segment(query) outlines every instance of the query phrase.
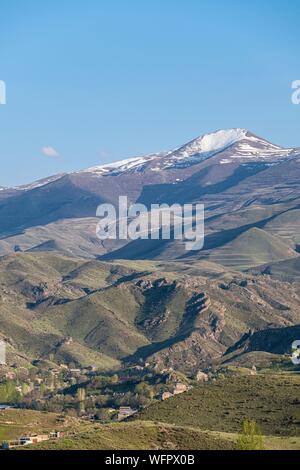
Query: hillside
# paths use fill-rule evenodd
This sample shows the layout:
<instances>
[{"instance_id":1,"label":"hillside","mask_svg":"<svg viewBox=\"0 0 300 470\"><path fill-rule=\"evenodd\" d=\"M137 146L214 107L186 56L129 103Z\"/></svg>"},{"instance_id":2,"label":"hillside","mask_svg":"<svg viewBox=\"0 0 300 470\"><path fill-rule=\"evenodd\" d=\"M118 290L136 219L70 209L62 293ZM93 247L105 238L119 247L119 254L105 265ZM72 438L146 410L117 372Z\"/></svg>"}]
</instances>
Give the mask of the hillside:
<instances>
[{"instance_id":1,"label":"hillside","mask_svg":"<svg viewBox=\"0 0 300 470\"><path fill-rule=\"evenodd\" d=\"M50 359L55 362L73 363L84 366L92 363L105 370L118 367L121 363L137 363L140 359L154 361L164 367L174 367L187 372L193 372L216 361L250 329L254 331L274 327L281 328L299 324L299 301L297 285L279 281L264 275L255 275L224 271L222 266L204 261L175 263L122 261L113 263L62 256L55 253L35 253L9 255L0 260L0 327L1 337L7 340L9 362L28 361L35 359Z\"/></svg>"},{"instance_id":2,"label":"hillside","mask_svg":"<svg viewBox=\"0 0 300 470\"><path fill-rule=\"evenodd\" d=\"M300 325L283 328L270 328L253 332L247 333L235 344L226 351L224 359L226 358L226 354L233 353L237 355L244 353L247 353L255 351L264 351L269 353L281 355L286 354L290 354L292 343L300 338Z\"/></svg>"},{"instance_id":3,"label":"hillside","mask_svg":"<svg viewBox=\"0 0 300 470\"><path fill-rule=\"evenodd\" d=\"M263 433L264 449L299 449L300 437L299 393L300 381L299 375L295 374L275 372L255 375L249 375L249 369L230 367L221 369L217 379L201 384L195 384L192 390L162 402L156 402L140 412L136 417L121 423L102 424L56 414L26 410L10 410L0 411L0 440L15 439L25 433L49 433L55 429L65 433L60 439L27 446L25 450L123 450L130 449L203 450L236 449L238 436L244 419L255 419Z\"/></svg>"},{"instance_id":4,"label":"hillside","mask_svg":"<svg viewBox=\"0 0 300 470\"><path fill-rule=\"evenodd\" d=\"M30 450L137 450L190 450L229 450L235 448L235 444L232 439L212 434L201 430L201 429L170 425L164 423L142 422L137 421L130 423L125 423L97 426L82 426L82 429L70 436L52 443L50 441L27 448Z\"/></svg>"},{"instance_id":5,"label":"hillside","mask_svg":"<svg viewBox=\"0 0 300 470\"><path fill-rule=\"evenodd\" d=\"M294 282L292 281L298 282L300 274L300 255L298 257L276 262L263 265L264 266L259 266L251 271L256 274L258 273L262 274L269 275L273 278L275 278L289 282Z\"/></svg>"},{"instance_id":6,"label":"hillside","mask_svg":"<svg viewBox=\"0 0 300 470\"><path fill-rule=\"evenodd\" d=\"M21 449L24 450L127 450L185 449L213 450L232 449L236 446L232 438L218 436L200 429L143 421L137 421L126 423L117 423L106 425L95 423L90 423L77 418L64 417L54 413L44 413L28 410L11 410L0 411L0 442L17 439L22 435L27 435L31 433L45 434L56 430L65 434L60 440L48 441Z\"/></svg>"},{"instance_id":7,"label":"hillside","mask_svg":"<svg viewBox=\"0 0 300 470\"><path fill-rule=\"evenodd\" d=\"M237 237L232 241L220 248L216 248L209 257L212 261L237 269L243 270L266 263L289 259L293 257L297 257L297 253L280 238L270 234L264 230L257 228L251 228Z\"/></svg>"},{"instance_id":8,"label":"hillside","mask_svg":"<svg viewBox=\"0 0 300 470\"><path fill-rule=\"evenodd\" d=\"M233 376L221 377L216 381L195 386L191 391L160 403L154 404L139 414L139 419L151 420L169 423L180 423L184 426L198 426L209 431L239 432L244 419L255 419L264 435L271 435L300 436L300 420L299 397L300 375L276 375L268 374L264 375L244 376L233 372Z\"/></svg>"}]
</instances>

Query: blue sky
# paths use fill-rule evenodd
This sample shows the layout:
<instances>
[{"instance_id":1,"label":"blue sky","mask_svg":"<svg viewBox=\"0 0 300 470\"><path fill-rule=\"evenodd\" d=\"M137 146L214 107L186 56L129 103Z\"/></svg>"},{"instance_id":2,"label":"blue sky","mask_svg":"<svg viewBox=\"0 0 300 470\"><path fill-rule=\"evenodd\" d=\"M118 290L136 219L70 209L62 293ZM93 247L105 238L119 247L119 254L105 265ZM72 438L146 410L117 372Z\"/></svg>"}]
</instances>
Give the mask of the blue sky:
<instances>
[{"instance_id":1,"label":"blue sky","mask_svg":"<svg viewBox=\"0 0 300 470\"><path fill-rule=\"evenodd\" d=\"M291 82L300 78L299 29L300 4L299 0L262 0L258 1L224 0L44 0L0 0L0 79L7 83L7 105L0 105L0 146L1 168L0 185L16 185L60 172L70 171L131 156L173 148L199 135L221 128L244 127L277 143L287 146L300 146L300 107L291 103Z\"/></svg>"}]
</instances>

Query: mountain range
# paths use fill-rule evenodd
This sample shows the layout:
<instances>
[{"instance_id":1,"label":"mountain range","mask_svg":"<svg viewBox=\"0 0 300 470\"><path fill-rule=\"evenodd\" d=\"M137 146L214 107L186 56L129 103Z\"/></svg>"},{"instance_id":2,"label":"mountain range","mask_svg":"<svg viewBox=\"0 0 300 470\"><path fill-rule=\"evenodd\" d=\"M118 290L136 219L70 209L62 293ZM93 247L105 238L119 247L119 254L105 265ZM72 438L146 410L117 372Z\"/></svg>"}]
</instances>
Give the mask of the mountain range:
<instances>
[{"instance_id":1,"label":"mountain range","mask_svg":"<svg viewBox=\"0 0 300 470\"><path fill-rule=\"evenodd\" d=\"M118 368L121 363L152 361L188 372L222 361L238 361L262 352L261 361L273 360L277 355L289 352L290 342L299 333L300 313L299 307L300 291L300 148L283 148L255 135L244 129L228 129L199 137L175 150L133 158L72 173L56 175L28 185L0 189L0 336L8 341L10 355L22 363L35 360L84 364L94 363L104 369ZM119 195L127 195L129 202L140 202L148 206L154 203L203 203L205 207L205 242L203 250L188 252L182 240L100 241L96 236L96 207L106 201L117 205ZM278 336L281 332L287 340L278 349Z\"/></svg>"},{"instance_id":2,"label":"mountain range","mask_svg":"<svg viewBox=\"0 0 300 470\"><path fill-rule=\"evenodd\" d=\"M83 256L89 258L103 255L110 258L159 258L174 259L188 256L210 258L235 266L246 267L296 256L299 242L299 175L300 149L286 149L255 136L245 129L229 129L202 136L172 151L132 158L118 162L68 174L61 174L24 186L2 189L0 193L0 254L7 254L16 251L45 251L54 250L65 254ZM130 202L139 202L149 205L153 203L183 203L200 202L204 204L206 214L204 251L186 254L183 243L176 241L142 240L126 243L107 241L101 244L95 235L97 205L106 201L116 204L120 195L127 195ZM240 250L240 259L236 260L236 246L244 245L243 236L256 253L254 260L250 249L249 258ZM253 228L259 229L251 234Z\"/></svg>"}]
</instances>

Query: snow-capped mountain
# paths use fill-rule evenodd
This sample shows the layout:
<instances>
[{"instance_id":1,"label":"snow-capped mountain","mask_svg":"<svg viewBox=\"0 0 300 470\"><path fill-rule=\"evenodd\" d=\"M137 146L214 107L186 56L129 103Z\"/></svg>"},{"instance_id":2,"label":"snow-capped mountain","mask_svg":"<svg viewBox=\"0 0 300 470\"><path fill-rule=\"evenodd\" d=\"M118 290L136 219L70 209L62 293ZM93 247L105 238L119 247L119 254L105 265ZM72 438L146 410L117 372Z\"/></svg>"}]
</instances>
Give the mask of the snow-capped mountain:
<instances>
[{"instance_id":1,"label":"snow-capped mountain","mask_svg":"<svg viewBox=\"0 0 300 470\"><path fill-rule=\"evenodd\" d=\"M119 175L128 172L139 172L147 170L156 171L180 168L185 168L197 164L214 156L220 154L224 157L220 162L221 164L239 161L267 161L274 162L282 158L288 157L300 153L300 149L286 148L281 147L256 136L245 129L238 128L234 129L220 130L197 138L177 149L157 154L152 154L140 157L136 157L104 165L92 167L82 171L105 176Z\"/></svg>"},{"instance_id":2,"label":"snow-capped mountain","mask_svg":"<svg viewBox=\"0 0 300 470\"><path fill-rule=\"evenodd\" d=\"M214 157L219 164L240 163L255 162L276 163L282 159L294 156L300 154L300 148L286 148L273 144L262 138L256 136L247 130L240 128L221 130L198 137L178 148L168 151L140 156L130 158L106 164L96 166L70 173L71 176L90 174L93 177L101 177L148 173L148 178L152 179L156 173L163 171L190 170L189 174L194 171L193 166L197 170L197 165ZM6 188L0 187L0 191L3 193L14 191L26 191L39 188L59 180L68 174L62 173L39 180L32 183L11 188ZM177 174L180 178L182 174ZM175 177L171 179L176 181Z\"/></svg>"},{"instance_id":3,"label":"snow-capped mountain","mask_svg":"<svg viewBox=\"0 0 300 470\"><path fill-rule=\"evenodd\" d=\"M256 136L245 129L228 129L201 136L174 150L132 158L71 173L55 175L28 185L0 190L0 254L9 253L16 246L22 250L30 250L37 246L40 251L59 246L64 252L90 256L99 254L99 245L91 220L95 219L97 205L105 202L117 205L119 196L126 195L130 203L137 201L148 205L155 203L182 203L200 202L204 204L211 220L215 220L215 226L208 227L209 232L223 232L227 226L227 237L244 222L253 223L260 218L273 216L276 211L298 210L300 193L300 149L285 149ZM116 246L101 246L103 250L111 251ZM218 244L218 235L208 243ZM127 252L117 253L121 258L129 256ZM143 244L140 255L144 256L145 248ZM245 216L244 211L249 209L249 215Z\"/></svg>"}]
</instances>

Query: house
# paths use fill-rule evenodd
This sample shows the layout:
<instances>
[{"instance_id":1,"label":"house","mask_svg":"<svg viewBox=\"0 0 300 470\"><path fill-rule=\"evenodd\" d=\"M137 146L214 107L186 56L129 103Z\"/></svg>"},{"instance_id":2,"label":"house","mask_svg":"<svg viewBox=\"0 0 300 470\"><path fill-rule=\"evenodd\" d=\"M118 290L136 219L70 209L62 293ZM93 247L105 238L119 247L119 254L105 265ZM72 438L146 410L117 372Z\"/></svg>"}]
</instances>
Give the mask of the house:
<instances>
[{"instance_id":1,"label":"house","mask_svg":"<svg viewBox=\"0 0 300 470\"><path fill-rule=\"evenodd\" d=\"M134 410L130 407L129 407L123 406L125 407L120 407L118 413L118 418L117 416L118 421L120 421L130 416L131 416L137 412L137 410Z\"/></svg>"},{"instance_id":2,"label":"house","mask_svg":"<svg viewBox=\"0 0 300 470\"><path fill-rule=\"evenodd\" d=\"M144 367L139 365L136 365L129 368L132 370L143 371L144 369Z\"/></svg>"},{"instance_id":3,"label":"house","mask_svg":"<svg viewBox=\"0 0 300 470\"><path fill-rule=\"evenodd\" d=\"M65 346L66 345L71 345L69 344L73 343L73 338L71 337L66 337L64 341Z\"/></svg>"},{"instance_id":4,"label":"house","mask_svg":"<svg viewBox=\"0 0 300 470\"><path fill-rule=\"evenodd\" d=\"M50 438L48 434L31 434L29 435L25 435L16 440L6 441L2 442L2 444L1 448L7 450L16 447L21 446L25 446L41 442L46 441Z\"/></svg>"},{"instance_id":5,"label":"house","mask_svg":"<svg viewBox=\"0 0 300 470\"><path fill-rule=\"evenodd\" d=\"M31 440L31 436L22 436L21 438L20 436L19 442L18 440L20 446L21 445L28 445L33 444L33 441Z\"/></svg>"},{"instance_id":6,"label":"house","mask_svg":"<svg viewBox=\"0 0 300 470\"><path fill-rule=\"evenodd\" d=\"M175 384L173 391L173 395L175 395L183 393L189 390L190 390L191 387L183 383L178 382L178 383Z\"/></svg>"},{"instance_id":7,"label":"house","mask_svg":"<svg viewBox=\"0 0 300 470\"><path fill-rule=\"evenodd\" d=\"M52 431L51 433L50 431L49 438L52 439L58 439L62 437L63 437L63 433L59 431Z\"/></svg>"},{"instance_id":8,"label":"house","mask_svg":"<svg viewBox=\"0 0 300 470\"><path fill-rule=\"evenodd\" d=\"M208 375L205 373L201 371L198 371L196 375L196 377L195 377L198 382L207 382L208 380Z\"/></svg>"},{"instance_id":9,"label":"house","mask_svg":"<svg viewBox=\"0 0 300 470\"><path fill-rule=\"evenodd\" d=\"M20 438L20 443L22 440L25 442L25 446L27 444L33 444L41 442L46 441L49 439L49 435L47 434L32 434L28 436L24 436Z\"/></svg>"},{"instance_id":10,"label":"house","mask_svg":"<svg viewBox=\"0 0 300 470\"><path fill-rule=\"evenodd\" d=\"M163 401L168 399L174 395L170 392L166 391L167 392L163 392L161 396L161 398Z\"/></svg>"}]
</instances>

